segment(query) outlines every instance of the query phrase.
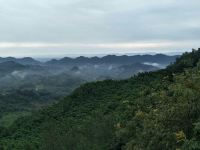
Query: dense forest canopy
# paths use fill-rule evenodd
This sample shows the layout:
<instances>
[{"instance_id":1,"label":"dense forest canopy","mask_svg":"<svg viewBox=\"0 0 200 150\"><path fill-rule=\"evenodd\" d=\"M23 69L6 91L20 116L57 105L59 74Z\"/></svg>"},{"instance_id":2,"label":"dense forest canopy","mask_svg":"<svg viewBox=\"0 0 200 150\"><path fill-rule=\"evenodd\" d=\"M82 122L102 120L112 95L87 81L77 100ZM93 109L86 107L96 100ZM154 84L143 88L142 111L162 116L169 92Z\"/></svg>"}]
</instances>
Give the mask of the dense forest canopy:
<instances>
[{"instance_id":1,"label":"dense forest canopy","mask_svg":"<svg viewBox=\"0 0 200 150\"><path fill-rule=\"evenodd\" d=\"M72 93L59 102L36 112L29 116L22 117L14 122L10 127L0 127L0 149L5 150L69 150L160 150L196 150L200 149L200 86L200 49L189 53L185 53L172 64L166 68L153 72L140 73L126 80L106 80L83 84ZM72 69L77 71L77 68Z\"/></svg>"}]
</instances>

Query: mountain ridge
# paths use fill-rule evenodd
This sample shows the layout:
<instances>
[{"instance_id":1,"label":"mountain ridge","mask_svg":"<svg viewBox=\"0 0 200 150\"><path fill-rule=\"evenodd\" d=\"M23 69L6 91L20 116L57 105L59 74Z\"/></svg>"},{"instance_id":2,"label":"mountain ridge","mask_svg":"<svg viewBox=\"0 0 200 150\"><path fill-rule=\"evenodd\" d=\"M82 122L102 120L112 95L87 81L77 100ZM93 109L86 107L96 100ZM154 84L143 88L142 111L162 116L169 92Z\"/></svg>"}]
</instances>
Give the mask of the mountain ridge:
<instances>
[{"instance_id":1,"label":"mountain ridge","mask_svg":"<svg viewBox=\"0 0 200 150\"><path fill-rule=\"evenodd\" d=\"M58 59L52 59L44 62L42 61L37 60L31 57L16 58L14 57L0 57L0 63L6 62L7 61L11 61L24 65L57 65L74 64L78 64L89 63L94 64L113 63L122 63L126 64L137 63L146 61L152 63L156 63L160 62L164 64L168 64L170 62L174 63L173 62L181 55L175 55L171 56L163 54L157 54L153 55L146 54L142 55L135 55L131 56L127 55L119 55L121 56L113 55L108 55L101 57L93 56L95 57L90 57L80 56L75 58L69 57L65 57Z\"/></svg>"},{"instance_id":2,"label":"mountain ridge","mask_svg":"<svg viewBox=\"0 0 200 150\"><path fill-rule=\"evenodd\" d=\"M63 58L58 60L56 59L51 60L46 62L46 64L58 64L83 63L126 63L124 64L131 63L142 62L146 61L153 62L160 62L164 63L169 62L169 61L174 62L177 57L179 57L179 55L170 56L162 54L158 54L154 55L137 55L131 56L125 55L119 56L113 55L109 55L102 57L86 57L82 56L74 58L66 57Z\"/></svg>"}]
</instances>

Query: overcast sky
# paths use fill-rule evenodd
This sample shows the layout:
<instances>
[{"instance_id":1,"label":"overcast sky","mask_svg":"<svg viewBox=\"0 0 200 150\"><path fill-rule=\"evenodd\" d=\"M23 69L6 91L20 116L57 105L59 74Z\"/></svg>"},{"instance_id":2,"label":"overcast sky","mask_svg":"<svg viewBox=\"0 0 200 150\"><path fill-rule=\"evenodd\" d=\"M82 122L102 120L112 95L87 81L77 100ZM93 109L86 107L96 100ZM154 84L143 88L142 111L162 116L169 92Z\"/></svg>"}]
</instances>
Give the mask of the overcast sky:
<instances>
[{"instance_id":1,"label":"overcast sky","mask_svg":"<svg viewBox=\"0 0 200 150\"><path fill-rule=\"evenodd\" d=\"M162 53L169 52L178 52L200 47L200 0L0 0L0 56L38 56L78 54L93 54L116 53L139 53L158 52Z\"/></svg>"}]
</instances>

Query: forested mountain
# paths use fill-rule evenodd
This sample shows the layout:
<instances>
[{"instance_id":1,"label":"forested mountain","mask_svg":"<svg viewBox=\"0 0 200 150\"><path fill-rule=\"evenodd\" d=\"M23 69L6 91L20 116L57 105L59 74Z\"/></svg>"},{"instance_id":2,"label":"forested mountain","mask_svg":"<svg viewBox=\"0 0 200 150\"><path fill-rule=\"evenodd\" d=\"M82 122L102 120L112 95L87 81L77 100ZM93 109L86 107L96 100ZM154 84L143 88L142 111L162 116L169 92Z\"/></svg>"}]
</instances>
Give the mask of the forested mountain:
<instances>
[{"instance_id":1,"label":"forested mountain","mask_svg":"<svg viewBox=\"0 0 200 150\"><path fill-rule=\"evenodd\" d=\"M176 60L174 64L170 65L165 69L153 72L141 73L129 79L116 81L112 80L108 80L89 83L83 85L61 101L32 114L31 116L23 117L19 119L9 127L2 127L0 130L0 141L1 149L6 150L89 150L181 150L196 150L200 149L200 89L199 91L200 83L200 49L194 50L190 53L186 53Z\"/></svg>"}]
</instances>

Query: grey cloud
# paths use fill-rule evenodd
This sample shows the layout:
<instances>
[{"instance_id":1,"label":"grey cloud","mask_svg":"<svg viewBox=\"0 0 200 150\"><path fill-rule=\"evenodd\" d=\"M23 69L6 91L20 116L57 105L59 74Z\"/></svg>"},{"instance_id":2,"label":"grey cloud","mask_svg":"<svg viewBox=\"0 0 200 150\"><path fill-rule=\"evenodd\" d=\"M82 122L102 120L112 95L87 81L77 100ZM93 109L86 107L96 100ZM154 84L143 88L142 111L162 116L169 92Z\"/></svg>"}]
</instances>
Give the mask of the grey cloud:
<instances>
[{"instance_id":1,"label":"grey cloud","mask_svg":"<svg viewBox=\"0 0 200 150\"><path fill-rule=\"evenodd\" d=\"M27 42L64 43L62 42L71 43L128 43L132 42L171 41L185 42L190 41L190 46L193 39L196 47L196 41L200 40L200 9L199 11L200 1L194 0L133 0L55 0L0 0L0 42Z\"/></svg>"}]
</instances>

